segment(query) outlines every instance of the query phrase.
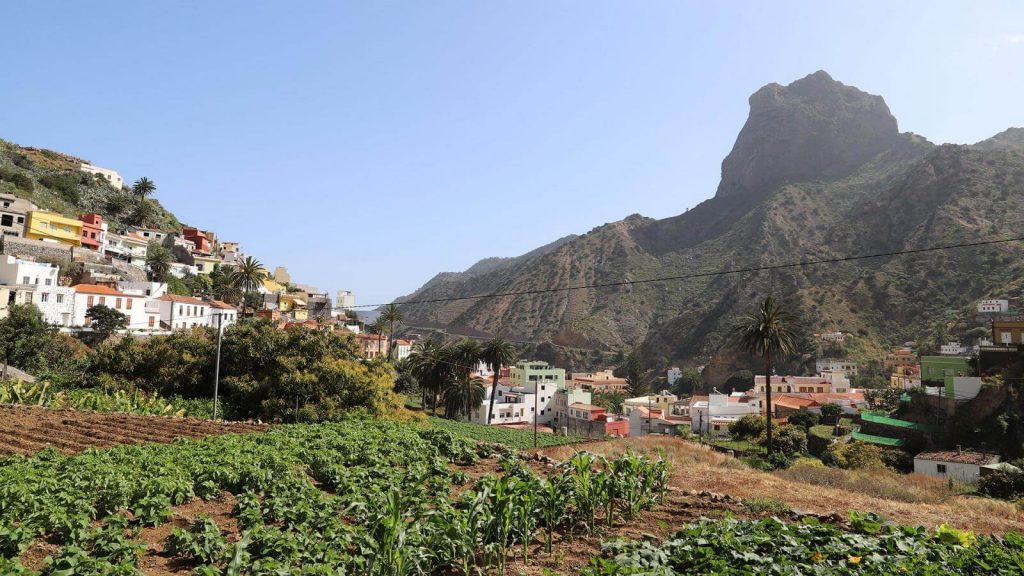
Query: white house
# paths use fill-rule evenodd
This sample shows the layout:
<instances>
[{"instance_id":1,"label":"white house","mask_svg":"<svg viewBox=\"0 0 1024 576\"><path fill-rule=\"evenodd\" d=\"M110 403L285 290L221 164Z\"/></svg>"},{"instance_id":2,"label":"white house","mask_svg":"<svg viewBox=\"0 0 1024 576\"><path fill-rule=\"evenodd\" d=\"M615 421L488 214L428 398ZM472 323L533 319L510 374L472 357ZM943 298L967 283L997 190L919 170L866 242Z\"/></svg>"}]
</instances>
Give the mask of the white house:
<instances>
[{"instance_id":1,"label":"white house","mask_svg":"<svg viewBox=\"0 0 1024 576\"><path fill-rule=\"evenodd\" d=\"M670 386L674 386L675 382L679 380L682 374L680 368L675 365L667 370L666 377L667 384Z\"/></svg>"},{"instance_id":2,"label":"white house","mask_svg":"<svg viewBox=\"0 0 1024 576\"><path fill-rule=\"evenodd\" d=\"M170 264L169 273L178 278L183 278L187 275L198 275L198 270L196 266L178 262L174 262Z\"/></svg>"},{"instance_id":3,"label":"white house","mask_svg":"<svg viewBox=\"0 0 1024 576\"><path fill-rule=\"evenodd\" d=\"M52 287L57 286L59 268L53 264L37 262L23 259L10 255L2 255L0 259L0 284L11 286L18 285L41 287Z\"/></svg>"},{"instance_id":4,"label":"white house","mask_svg":"<svg viewBox=\"0 0 1024 576\"><path fill-rule=\"evenodd\" d=\"M71 327L74 319L75 290L71 287L53 286L35 289L34 303L41 312L46 322L64 327Z\"/></svg>"},{"instance_id":5,"label":"white house","mask_svg":"<svg viewBox=\"0 0 1024 576\"><path fill-rule=\"evenodd\" d=\"M858 372L858 367L857 363L849 360L832 358L820 358L816 360L816 373L821 374L827 372L837 372L841 373L848 378L852 378L856 376Z\"/></svg>"},{"instance_id":6,"label":"white house","mask_svg":"<svg viewBox=\"0 0 1024 576\"><path fill-rule=\"evenodd\" d=\"M124 235L108 232L106 236L106 242L104 246L104 253L111 257L131 264L140 267L145 267L148 250L148 240L136 234L126 234Z\"/></svg>"},{"instance_id":7,"label":"white house","mask_svg":"<svg viewBox=\"0 0 1024 576\"><path fill-rule=\"evenodd\" d=\"M962 345L960 342L949 342L940 346L940 355L947 356L961 356L967 354L967 347Z\"/></svg>"},{"instance_id":8,"label":"white house","mask_svg":"<svg viewBox=\"0 0 1024 576\"><path fill-rule=\"evenodd\" d=\"M555 392L553 405L554 416L552 420L552 426L557 429L559 427L566 426L570 417L570 405L577 404L590 405L592 401L592 393L581 388L563 388Z\"/></svg>"},{"instance_id":9,"label":"white house","mask_svg":"<svg viewBox=\"0 0 1024 576\"><path fill-rule=\"evenodd\" d=\"M499 383L496 389L489 383L485 385L485 396L481 405L474 409L470 419L476 424L524 424L533 422L536 404L535 394L521 387L513 387ZM491 419L484 418L489 407L491 394L497 391Z\"/></svg>"},{"instance_id":10,"label":"white house","mask_svg":"<svg viewBox=\"0 0 1024 576\"><path fill-rule=\"evenodd\" d=\"M127 230L131 233L137 234L144 239L147 243L150 241L155 240L162 243L167 234L167 233L157 229L137 227L138 226L130 226Z\"/></svg>"},{"instance_id":11,"label":"white house","mask_svg":"<svg viewBox=\"0 0 1024 576\"><path fill-rule=\"evenodd\" d=\"M238 316L238 311L234 306L218 300L213 300L209 302L209 325L215 328L220 325L221 329L225 329L229 326L237 322Z\"/></svg>"},{"instance_id":12,"label":"white house","mask_svg":"<svg viewBox=\"0 0 1024 576\"><path fill-rule=\"evenodd\" d=\"M396 339L394 342L394 352L396 360L402 360L409 357L412 351L413 342L411 340L401 339Z\"/></svg>"},{"instance_id":13,"label":"white house","mask_svg":"<svg viewBox=\"0 0 1024 576\"><path fill-rule=\"evenodd\" d=\"M968 483L976 482L981 475L981 468L999 463L999 455L967 451L958 449L951 451L923 452L918 454L914 457L914 472L920 474L942 478L948 478L956 481Z\"/></svg>"},{"instance_id":14,"label":"white house","mask_svg":"<svg viewBox=\"0 0 1024 576\"><path fill-rule=\"evenodd\" d=\"M122 188L124 183L123 178L118 172L114 170L91 165L83 162L80 166L80 170L84 172L100 176L109 181L111 185L118 190Z\"/></svg>"},{"instance_id":15,"label":"white house","mask_svg":"<svg viewBox=\"0 0 1024 576\"><path fill-rule=\"evenodd\" d=\"M126 316L127 328L135 331L154 330L159 329L159 315L154 309L146 307L146 298L140 295L125 293L106 286L87 284L79 284L72 287L74 291L74 305L71 326L87 326L92 322L85 317L88 309L95 305L103 305L121 312Z\"/></svg>"},{"instance_id":16,"label":"white house","mask_svg":"<svg viewBox=\"0 0 1024 576\"><path fill-rule=\"evenodd\" d=\"M158 303L160 323L170 330L176 330L187 329L199 326L210 326L210 317L209 310L210 304L196 298L172 294L164 294L154 300Z\"/></svg>"},{"instance_id":17,"label":"white house","mask_svg":"<svg viewBox=\"0 0 1024 576\"><path fill-rule=\"evenodd\" d=\"M121 281L117 283L119 289L124 292L136 295L141 295L150 298L155 299L160 297L167 293L167 284L162 282L140 281Z\"/></svg>"},{"instance_id":18,"label":"white house","mask_svg":"<svg viewBox=\"0 0 1024 576\"><path fill-rule=\"evenodd\" d=\"M763 409L760 398L743 395L739 396L732 396L713 391L706 400L696 400L690 407L691 428L694 432L708 434L728 436L728 425L749 414L761 414Z\"/></svg>"},{"instance_id":19,"label":"white house","mask_svg":"<svg viewBox=\"0 0 1024 576\"><path fill-rule=\"evenodd\" d=\"M839 331L836 332L831 332L819 334L817 335L820 341L828 343L844 343L845 337L843 333Z\"/></svg>"},{"instance_id":20,"label":"white house","mask_svg":"<svg viewBox=\"0 0 1024 576\"><path fill-rule=\"evenodd\" d=\"M338 290L336 293L336 298L335 305L340 310L350 309L356 305L355 295L354 292L346 290Z\"/></svg>"},{"instance_id":21,"label":"white house","mask_svg":"<svg viewBox=\"0 0 1024 576\"><path fill-rule=\"evenodd\" d=\"M665 411L655 409L650 411L645 407L639 407L630 411L628 416L629 424L629 437L637 437L652 434L656 434L673 435L677 434L677 428L682 422L668 420L664 418Z\"/></svg>"},{"instance_id":22,"label":"white house","mask_svg":"<svg viewBox=\"0 0 1024 576\"><path fill-rule=\"evenodd\" d=\"M979 302L977 309L979 313L1004 313L1008 311L1009 301L1004 299L986 299Z\"/></svg>"}]
</instances>

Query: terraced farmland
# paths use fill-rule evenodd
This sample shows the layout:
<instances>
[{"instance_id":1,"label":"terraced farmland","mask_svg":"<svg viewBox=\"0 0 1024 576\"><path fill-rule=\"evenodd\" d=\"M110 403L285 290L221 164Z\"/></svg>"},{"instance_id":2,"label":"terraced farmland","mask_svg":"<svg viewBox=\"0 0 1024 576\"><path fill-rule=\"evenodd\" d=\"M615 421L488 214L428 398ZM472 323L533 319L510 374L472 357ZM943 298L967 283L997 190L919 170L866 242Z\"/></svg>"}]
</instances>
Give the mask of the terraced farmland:
<instances>
[{"instance_id":1,"label":"terraced farmland","mask_svg":"<svg viewBox=\"0 0 1024 576\"><path fill-rule=\"evenodd\" d=\"M105 448L123 444L166 443L180 437L200 437L230 433L243 433L264 430L269 426L264 424L208 421L197 419L67 410L53 410L41 407L18 405L1 405L0 410L0 455L29 454L51 447L65 454L74 454L89 448Z\"/></svg>"}]
</instances>

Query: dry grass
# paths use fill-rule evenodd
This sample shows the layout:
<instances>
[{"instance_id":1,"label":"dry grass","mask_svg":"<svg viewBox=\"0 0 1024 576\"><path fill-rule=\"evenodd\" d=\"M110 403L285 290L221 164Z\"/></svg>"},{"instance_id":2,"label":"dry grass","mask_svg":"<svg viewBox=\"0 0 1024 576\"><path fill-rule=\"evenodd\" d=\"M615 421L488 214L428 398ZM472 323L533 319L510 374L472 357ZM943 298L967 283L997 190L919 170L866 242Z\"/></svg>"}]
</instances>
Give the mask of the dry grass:
<instances>
[{"instance_id":1,"label":"dry grass","mask_svg":"<svg viewBox=\"0 0 1024 576\"><path fill-rule=\"evenodd\" d=\"M955 494L945 484L926 477L882 471L850 471L802 466L780 473L765 473L751 469L740 461L692 443L669 437L643 437L616 441L591 443L581 447L566 446L542 450L546 454L559 459L569 458L576 450L585 449L598 454L613 456L628 449L647 454L662 454L672 464L670 483L674 488L722 493L743 499L773 498L797 510L822 514L836 513L846 516L852 511L875 512L904 524L932 527L944 523L982 533L1024 532L1024 514L1013 505L1007 502Z\"/></svg>"}]
</instances>

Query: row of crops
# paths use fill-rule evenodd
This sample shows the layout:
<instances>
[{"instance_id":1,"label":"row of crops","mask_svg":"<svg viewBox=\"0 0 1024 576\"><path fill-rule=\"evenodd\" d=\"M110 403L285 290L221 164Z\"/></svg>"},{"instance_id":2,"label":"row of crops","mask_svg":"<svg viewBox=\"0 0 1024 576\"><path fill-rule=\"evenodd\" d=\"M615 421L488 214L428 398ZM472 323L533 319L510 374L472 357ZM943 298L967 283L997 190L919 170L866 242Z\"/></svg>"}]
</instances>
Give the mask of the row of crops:
<instances>
[{"instance_id":1,"label":"row of crops","mask_svg":"<svg viewBox=\"0 0 1024 576\"><path fill-rule=\"evenodd\" d=\"M528 449L534 446L534 435L533 430L504 428L495 426L489 426L435 417L429 417L429 423L432 428L446 430L457 436L473 439L478 441L505 445L516 449ZM577 443L582 442L583 438L576 436L560 436L549 433L539 432L537 435L538 447L543 448Z\"/></svg>"},{"instance_id":2,"label":"row of crops","mask_svg":"<svg viewBox=\"0 0 1024 576\"><path fill-rule=\"evenodd\" d=\"M1024 575L1024 538L1011 532L1000 538L982 536L942 526L932 531L886 523L874 514L852 514L850 531L843 531L834 526L810 520L801 523L787 524L773 518L754 521L729 518L716 520L706 519L690 524L664 542L613 540L604 544L601 557L583 572L588 576L614 576L638 574L664 576L697 574L736 575L766 574L779 575L935 575Z\"/></svg>"},{"instance_id":3,"label":"row of crops","mask_svg":"<svg viewBox=\"0 0 1024 576\"><path fill-rule=\"evenodd\" d=\"M475 573L483 565L502 571L509 556L529 557L529 542L550 550L555 534L594 533L620 519L631 519L660 500L667 489L667 463L627 454L611 462L584 452L540 478L511 450L475 442L438 429L419 429L395 423L351 421L332 424L283 426L260 434L177 440L174 444L125 446L66 457L48 449L31 457L10 457L0 463L0 574L34 574L21 561L26 550L45 541L57 547L39 571L44 574L136 574L145 543L138 540L141 529L170 522L173 507L197 498L216 500L233 493L236 536L206 516L175 530L160 545L163 554L198 574L387 574ZM452 487L468 484L468 475L449 466L450 462L467 464L494 450L500 453L505 474L485 476L452 498Z\"/></svg>"},{"instance_id":4,"label":"row of crops","mask_svg":"<svg viewBox=\"0 0 1024 576\"><path fill-rule=\"evenodd\" d=\"M146 415L157 415L183 417L186 410L161 397L138 390L130 391L119 390L109 393L99 389L55 390L46 382L29 383L10 380L0 380L0 404L15 404L41 406L56 409L88 410L102 412L119 412Z\"/></svg>"}]
</instances>

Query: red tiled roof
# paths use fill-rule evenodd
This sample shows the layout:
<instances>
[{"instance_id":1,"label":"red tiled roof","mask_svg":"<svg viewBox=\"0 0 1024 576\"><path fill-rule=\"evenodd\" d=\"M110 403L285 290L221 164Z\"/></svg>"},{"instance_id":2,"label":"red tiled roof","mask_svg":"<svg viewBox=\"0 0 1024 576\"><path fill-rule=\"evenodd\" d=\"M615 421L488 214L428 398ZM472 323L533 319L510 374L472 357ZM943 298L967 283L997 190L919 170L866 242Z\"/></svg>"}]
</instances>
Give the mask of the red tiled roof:
<instances>
[{"instance_id":1,"label":"red tiled roof","mask_svg":"<svg viewBox=\"0 0 1024 576\"><path fill-rule=\"evenodd\" d=\"M233 310L237 308L227 303L217 300L213 300L209 302L211 307L221 309L229 309Z\"/></svg>"},{"instance_id":2,"label":"red tiled roof","mask_svg":"<svg viewBox=\"0 0 1024 576\"><path fill-rule=\"evenodd\" d=\"M78 293L92 294L111 295L132 297L133 295L126 294L112 288L105 286L93 284L78 284L71 287Z\"/></svg>"},{"instance_id":3,"label":"red tiled roof","mask_svg":"<svg viewBox=\"0 0 1024 576\"><path fill-rule=\"evenodd\" d=\"M599 410L605 410L605 408L597 406L591 404L581 403L574 403L569 406L569 408L574 408L582 410L590 411Z\"/></svg>"},{"instance_id":4,"label":"red tiled roof","mask_svg":"<svg viewBox=\"0 0 1024 576\"><path fill-rule=\"evenodd\" d=\"M195 298L173 294L165 294L157 299L157 300L188 304L202 305L206 305L207 303Z\"/></svg>"},{"instance_id":5,"label":"red tiled roof","mask_svg":"<svg viewBox=\"0 0 1024 576\"><path fill-rule=\"evenodd\" d=\"M790 408L797 408L795 409L810 407L818 405L818 404L815 400L808 398L803 398L786 395L782 395L773 399L773 404L777 406L782 406Z\"/></svg>"}]
</instances>

